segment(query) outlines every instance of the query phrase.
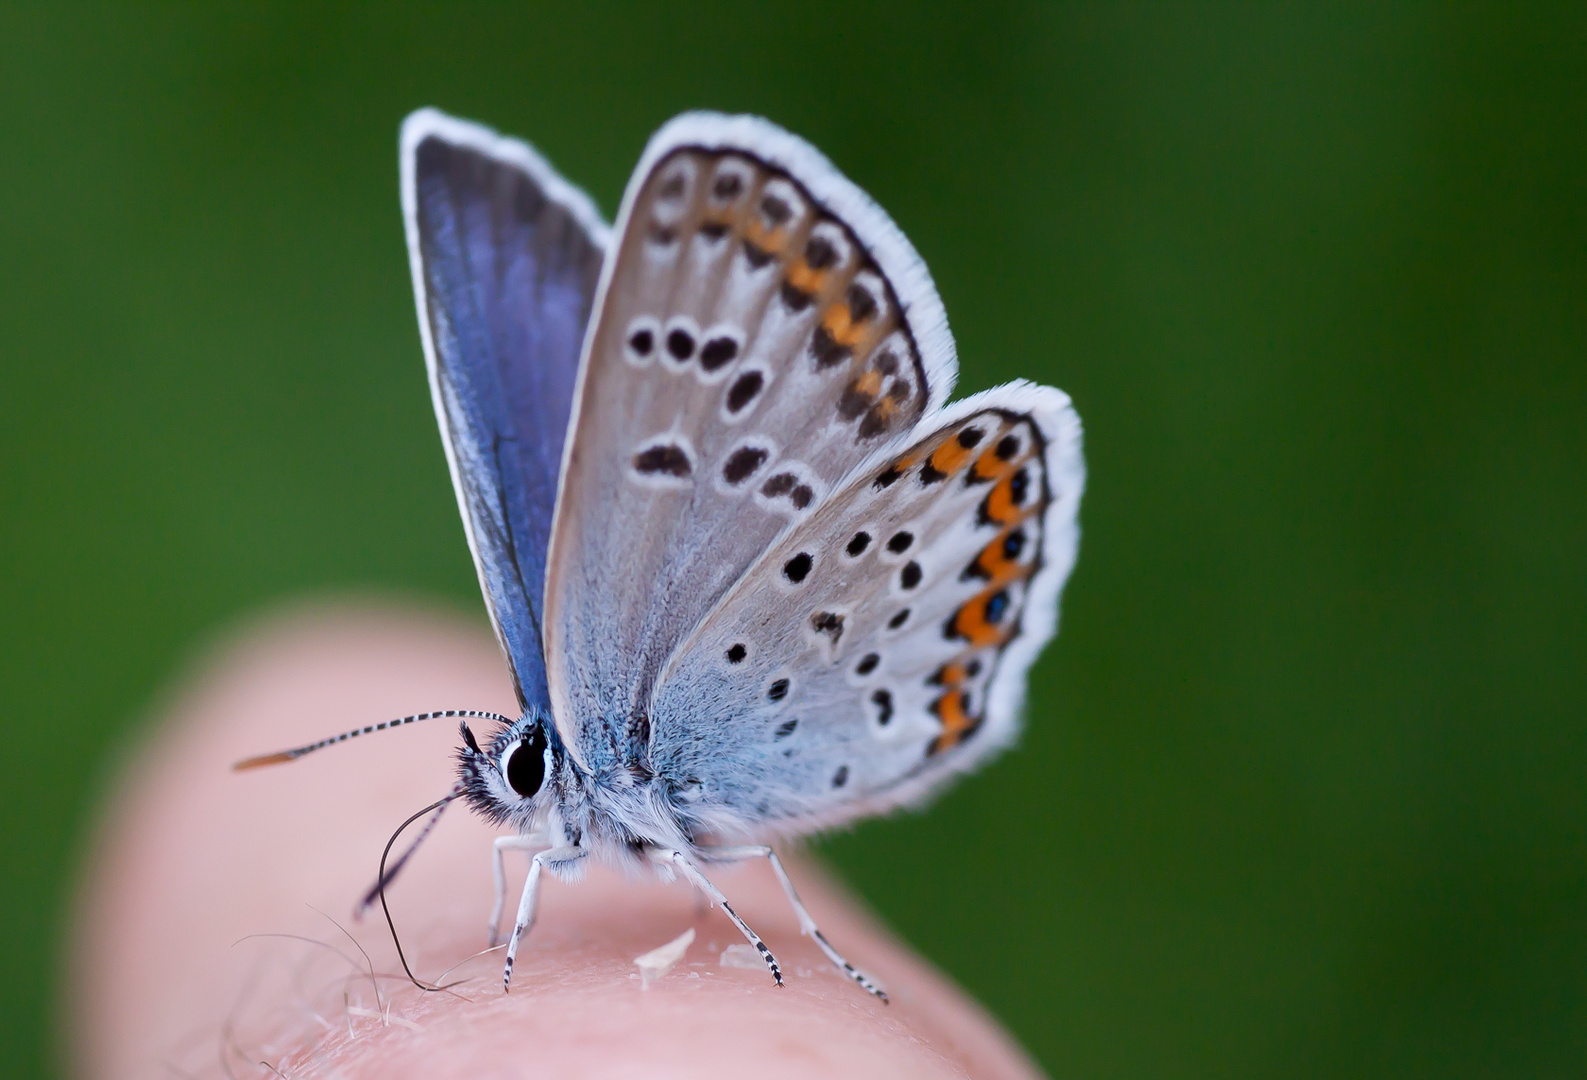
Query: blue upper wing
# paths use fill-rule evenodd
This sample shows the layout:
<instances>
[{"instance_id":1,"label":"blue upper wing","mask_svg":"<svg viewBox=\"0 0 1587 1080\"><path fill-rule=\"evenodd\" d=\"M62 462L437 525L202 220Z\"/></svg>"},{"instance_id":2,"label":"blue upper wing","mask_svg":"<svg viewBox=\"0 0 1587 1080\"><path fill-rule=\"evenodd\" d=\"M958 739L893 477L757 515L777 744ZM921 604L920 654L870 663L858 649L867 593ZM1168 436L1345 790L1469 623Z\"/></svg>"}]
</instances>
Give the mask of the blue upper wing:
<instances>
[{"instance_id":1,"label":"blue upper wing","mask_svg":"<svg viewBox=\"0 0 1587 1080\"><path fill-rule=\"evenodd\" d=\"M471 549L494 626L512 667L520 704L549 707L541 622L547 548L579 357L610 232L588 197L561 179L529 146L433 110L420 110L406 119L401 142L402 192L411 264L432 393Z\"/></svg>"}]
</instances>

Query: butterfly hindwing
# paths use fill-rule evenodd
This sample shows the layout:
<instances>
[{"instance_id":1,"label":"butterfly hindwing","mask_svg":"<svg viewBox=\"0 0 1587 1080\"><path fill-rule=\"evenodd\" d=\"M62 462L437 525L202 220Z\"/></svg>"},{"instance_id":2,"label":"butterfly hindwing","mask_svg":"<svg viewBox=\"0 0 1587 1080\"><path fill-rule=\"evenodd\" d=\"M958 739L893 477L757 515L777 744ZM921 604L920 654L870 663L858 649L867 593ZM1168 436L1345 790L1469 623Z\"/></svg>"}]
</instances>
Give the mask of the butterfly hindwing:
<instances>
[{"instance_id":1,"label":"butterfly hindwing","mask_svg":"<svg viewBox=\"0 0 1587 1080\"><path fill-rule=\"evenodd\" d=\"M468 537L492 620L512 668L521 704L548 704L540 621L547 546L578 361L608 238L607 228L587 198L560 178L529 146L432 110L422 110L407 118L402 131L402 190L410 257L432 392Z\"/></svg>"},{"instance_id":2,"label":"butterfly hindwing","mask_svg":"<svg viewBox=\"0 0 1587 1080\"><path fill-rule=\"evenodd\" d=\"M1077 553L1076 513L1083 483L1079 422L1061 391L1019 383L991 390L926 419L918 432L883 453L765 553L680 649L660 681L652 711L656 769L699 781L701 803L722 807L726 823L799 830L909 802L1014 738L1027 668L1055 628L1057 595Z\"/></svg>"},{"instance_id":3,"label":"butterfly hindwing","mask_svg":"<svg viewBox=\"0 0 1587 1080\"><path fill-rule=\"evenodd\" d=\"M921 261L887 216L806 143L759 119L691 113L665 126L652 141L628 189L586 348L551 546L546 636L552 705L566 742L588 767L613 758L639 768L649 743L649 703L659 669L717 601L784 531L813 515L853 469L945 400L957 369L941 306Z\"/></svg>"}]
</instances>

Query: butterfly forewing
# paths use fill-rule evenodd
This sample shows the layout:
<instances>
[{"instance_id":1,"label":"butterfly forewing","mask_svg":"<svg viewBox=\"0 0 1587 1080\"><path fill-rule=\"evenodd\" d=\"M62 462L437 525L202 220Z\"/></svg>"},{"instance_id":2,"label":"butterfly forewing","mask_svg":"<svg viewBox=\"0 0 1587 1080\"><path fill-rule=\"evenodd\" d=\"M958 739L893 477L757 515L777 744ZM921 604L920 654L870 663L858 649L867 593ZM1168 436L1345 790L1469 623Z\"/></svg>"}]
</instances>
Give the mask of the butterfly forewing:
<instances>
[{"instance_id":1,"label":"butterfly forewing","mask_svg":"<svg viewBox=\"0 0 1587 1080\"><path fill-rule=\"evenodd\" d=\"M939 302L921 263L890 221L807 145L762 120L695 115L675 121L655 137L628 193L587 346L570 449L557 509L547 594L547 648L553 703L567 740L588 766L606 753L640 767L649 745L649 704L658 670L721 597L785 530L811 517L858 464L913 426L950 389L955 366Z\"/></svg>"},{"instance_id":2,"label":"butterfly forewing","mask_svg":"<svg viewBox=\"0 0 1587 1080\"><path fill-rule=\"evenodd\" d=\"M470 544L492 620L512 666L521 704L547 702L539 615L552 511L581 346L607 242L607 229L588 200L558 177L528 146L427 109L408 118L402 137L403 196L414 282L433 395Z\"/></svg>"},{"instance_id":3,"label":"butterfly forewing","mask_svg":"<svg viewBox=\"0 0 1587 1080\"><path fill-rule=\"evenodd\" d=\"M1014 736L1027 665L1053 631L1057 593L1076 553L1075 514L1083 480L1078 424L1064 394L1018 383L969 400L923 425L930 433L910 438L858 475L774 545L682 647L660 682L652 711L657 770L698 781L701 803L721 806L747 827L782 824L793 831L906 802Z\"/></svg>"}]
</instances>

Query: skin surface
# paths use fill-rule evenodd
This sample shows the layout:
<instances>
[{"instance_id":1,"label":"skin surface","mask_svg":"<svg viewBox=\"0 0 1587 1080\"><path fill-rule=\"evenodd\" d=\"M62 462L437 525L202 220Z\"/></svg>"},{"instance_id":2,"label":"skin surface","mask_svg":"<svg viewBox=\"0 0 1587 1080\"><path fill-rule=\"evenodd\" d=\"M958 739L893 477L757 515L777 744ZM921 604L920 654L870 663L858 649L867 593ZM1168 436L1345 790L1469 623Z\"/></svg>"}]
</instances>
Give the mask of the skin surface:
<instances>
[{"instance_id":1,"label":"skin surface","mask_svg":"<svg viewBox=\"0 0 1587 1080\"><path fill-rule=\"evenodd\" d=\"M364 604L294 610L255 625L208 652L158 711L159 722L110 792L82 877L64 1007L68 1058L80 1077L99 1078L265 1076L354 1078L583 1076L932 1077L1026 1078L1040 1074L1008 1036L947 980L894 939L806 859L790 858L790 872L826 936L890 990L894 1004L884 1007L839 975L804 937L764 861L713 871L712 878L782 961L788 984L778 990L765 972L722 965L721 950L742 940L720 911L708 910L687 887L595 868L582 883L547 883L539 920L521 948L512 993L501 992L499 951L457 965L449 993L423 993L404 980L378 907L360 923L350 917L394 825L450 788L456 726L442 720L370 736L283 766L237 775L229 763L388 716L448 707L512 710L512 691L496 644L476 627L415 609ZM491 898L490 831L460 806L452 808L388 896L414 972L431 979L483 948ZM643 990L632 960L693 927L696 939L671 972ZM509 923L528 859L508 853ZM341 927L369 952L368 966Z\"/></svg>"}]
</instances>

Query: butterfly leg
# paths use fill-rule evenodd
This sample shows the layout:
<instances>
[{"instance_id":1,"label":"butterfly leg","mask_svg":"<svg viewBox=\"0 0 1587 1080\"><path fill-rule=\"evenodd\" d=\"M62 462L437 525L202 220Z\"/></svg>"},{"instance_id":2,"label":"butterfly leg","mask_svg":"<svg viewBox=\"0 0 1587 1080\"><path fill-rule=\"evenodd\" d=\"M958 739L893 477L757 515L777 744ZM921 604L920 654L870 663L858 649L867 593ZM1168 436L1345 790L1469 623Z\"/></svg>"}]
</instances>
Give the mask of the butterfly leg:
<instances>
[{"instance_id":1,"label":"butterfly leg","mask_svg":"<svg viewBox=\"0 0 1587 1080\"><path fill-rule=\"evenodd\" d=\"M530 927L535 919L541 870L547 863L571 863L584 858L587 853L583 848L567 846L541 851L534 855L521 897L514 928L508 942L503 978L505 991L509 990L517 950L522 936Z\"/></svg>"},{"instance_id":2,"label":"butterfly leg","mask_svg":"<svg viewBox=\"0 0 1587 1080\"><path fill-rule=\"evenodd\" d=\"M723 894L713 885L683 852L664 848L651 848L648 853L651 860L659 865L674 867L699 890L724 911L750 944L755 947L768 967L776 985L783 985L780 966L771 952L759 935L743 921L730 905Z\"/></svg>"},{"instance_id":3,"label":"butterfly leg","mask_svg":"<svg viewBox=\"0 0 1587 1080\"><path fill-rule=\"evenodd\" d=\"M494 948L501 943L499 929L506 896L506 882L504 868L504 851L509 850L544 850L550 839L543 833L526 835L520 834L497 837L493 845L494 900L488 928L488 947Z\"/></svg>"},{"instance_id":4,"label":"butterfly leg","mask_svg":"<svg viewBox=\"0 0 1587 1080\"><path fill-rule=\"evenodd\" d=\"M730 863L764 856L770 863L801 926L801 933L811 936L829 960L862 988L886 1004L891 1002L884 990L846 960L827 940L803 904L789 876L777 855L769 846L759 845L740 846L704 849L707 856L713 862Z\"/></svg>"}]
</instances>

